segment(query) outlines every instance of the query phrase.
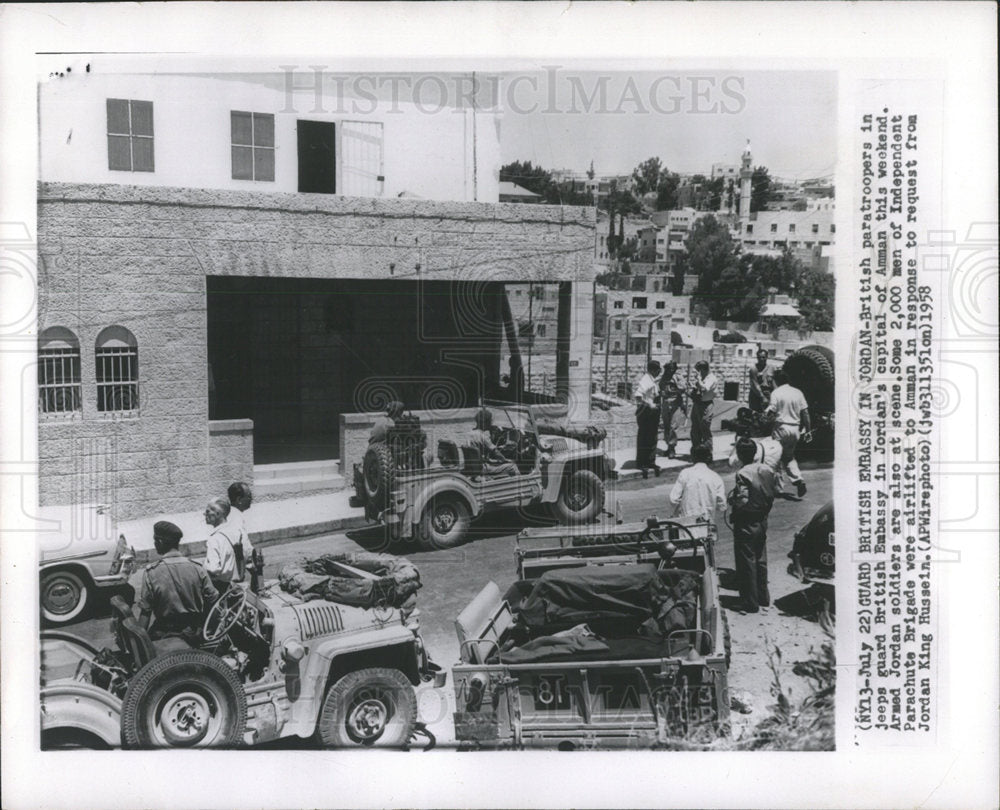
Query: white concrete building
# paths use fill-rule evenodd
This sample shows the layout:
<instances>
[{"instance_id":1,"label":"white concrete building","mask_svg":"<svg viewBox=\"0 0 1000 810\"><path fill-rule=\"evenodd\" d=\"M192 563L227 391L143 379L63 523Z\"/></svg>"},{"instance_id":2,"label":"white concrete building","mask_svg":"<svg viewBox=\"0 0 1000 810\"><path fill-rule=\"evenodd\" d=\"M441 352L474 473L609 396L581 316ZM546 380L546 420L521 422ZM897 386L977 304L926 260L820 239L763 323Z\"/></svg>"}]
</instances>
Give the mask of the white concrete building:
<instances>
[{"instance_id":1,"label":"white concrete building","mask_svg":"<svg viewBox=\"0 0 1000 810\"><path fill-rule=\"evenodd\" d=\"M360 197L417 197L430 200L497 202L499 198L499 112L494 102L474 110L470 104L433 108L395 86L344 82L340 91L317 95L311 71L300 71L290 91L286 74L244 74L118 73L101 60L100 71L87 72L83 63L62 78L51 78L41 86L40 105L45 124L40 131L40 176L48 181L207 188L230 191L327 193ZM371 99L357 95L358 91L370 92Z\"/></svg>"}]
</instances>

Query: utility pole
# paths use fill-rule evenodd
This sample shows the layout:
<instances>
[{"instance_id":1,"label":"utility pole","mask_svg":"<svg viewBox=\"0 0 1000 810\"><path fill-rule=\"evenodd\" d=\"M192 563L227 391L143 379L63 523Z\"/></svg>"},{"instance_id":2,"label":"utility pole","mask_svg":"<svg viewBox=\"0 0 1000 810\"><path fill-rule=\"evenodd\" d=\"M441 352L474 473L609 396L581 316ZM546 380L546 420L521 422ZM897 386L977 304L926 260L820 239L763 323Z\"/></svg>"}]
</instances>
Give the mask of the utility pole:
<instances>
[{"instance_id":1,"label":"utility pole","mask_svg":"<svg viewBox=\"0 0 1000 810\"><path fill-rule=\"evenodd\" d=\"M532 366L532 360L534 337L533 309L534 285L532 281L529 285L529 336L528 349L527 390L532 390L531 382Z\"/></svg>"},{"instance_id":2,"label":"utility pole","mask_svg":"<svg viewBox=\"0 0 1000 810\"><path fill-rule=\"evenodd\" d=\"M608 394L609 359L611 336L610 331L612 315L606 312L606 325L605 329L606 333L606 343L604 365L604 393Z\"/></svg>"},{"instance_id":3,"label":"utility pole","mask_svg":"<svg viewBox=\"0 0 1000 810\"><path fill-rule=\"evenodd\" d=\"M649 321L647 340L647 363L652 359L651 356L652 349L651 336L654 324L659 322L662 323L663 319L661 315Z\"/></svg>"}]
</instances>

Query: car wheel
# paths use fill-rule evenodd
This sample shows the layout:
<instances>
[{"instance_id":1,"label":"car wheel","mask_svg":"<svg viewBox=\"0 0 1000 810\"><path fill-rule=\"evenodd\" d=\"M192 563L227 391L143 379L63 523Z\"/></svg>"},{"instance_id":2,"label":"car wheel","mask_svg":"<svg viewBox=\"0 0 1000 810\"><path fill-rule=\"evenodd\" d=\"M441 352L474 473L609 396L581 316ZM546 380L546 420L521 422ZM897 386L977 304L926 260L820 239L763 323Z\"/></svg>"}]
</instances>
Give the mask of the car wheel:
<instances>
[{"instance_id":1,"label":"car wheel","mask_svg":"<svg viewBox=\"0 0 1000 810\"><path fill-rule=\"evenodd\" d=\"M208 652L193 649L180 651L155 658L139 670L129 683L122 705L122 744L128 748L210 747L233 747L242 743L247 719L247 704L245 692L234 670L218 657Z\"/></svg>"},{"instance_id":2,"label":"car wheel","mask_svg":"<svg viewBox=\"0 0 1000 810\"><path fill-rule=\"evenodd\" d=\"M88 604L90 595L90 585L82 575L66 570L43 572L40 583L40 600L43 618L48 624L55 625L66 624L82 616Z\"/></svg>"},{"instance_id":3,"label":"car wheel","mask_svg":"<svg viewBox=\"0 0 1000 810\"><path fill-rule=\"evenodd\" d=\"M552 505L553 516L566 525L591 522L599 515L604 504L604 485L599 476L590 470L580 469L565 478L557 500Z\"/></svg>"},{"instance_id":4,"label":"car wheel","mask_svg":"<svg viewBox=\"0 0 1000 810\"><path fill-rule=\"evenodd\" d=\"M427 550L450 549L465 541L471 522L470 510L464 501L456 496L440 496L435 498L425 507L421 521L420 541L422 546Z\"/></svg>"},{"instance_id":5,"label":"car wheel","mask_svg":"<svg viewBox=\"0 0 1000 810\"><path fill-rule=\"evenodd\" d=\"M338 680L328 691L322 705L316 731L317 741L324 747L344 748L357 747L400 747L407 743L415 727L417 712L416 694L407 677L400 670L388 668L368 668L349 673Z\"/></svg>"}]
</instances>

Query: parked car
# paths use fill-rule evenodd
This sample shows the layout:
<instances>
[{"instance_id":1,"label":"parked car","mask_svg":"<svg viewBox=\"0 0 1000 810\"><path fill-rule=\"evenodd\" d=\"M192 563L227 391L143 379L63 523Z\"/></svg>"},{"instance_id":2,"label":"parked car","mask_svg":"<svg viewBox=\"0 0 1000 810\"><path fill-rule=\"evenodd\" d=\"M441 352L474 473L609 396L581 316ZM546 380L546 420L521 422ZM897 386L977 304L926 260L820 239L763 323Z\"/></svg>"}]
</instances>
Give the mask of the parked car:
<instances>
[{"instance_id":1,"label":"parked car","mask_svg":"<svg viewBox=\"0 0 1000 810\"><path fill-rule=\"evenodd\" d=\"M461 658L451 669L457 705L454 720L456 739L466 748L504 748L547 747L559 749L668 746L675 740L706 742L729 733L728 667L730 658L728 624L719 602L719 588L714 561L714 528L698 517L664 521L651 518L646 522L568 532L557 530L527 531L518 539L518 579L504 592L492 581L463 609L456 622Z\"/></svg>"},{"instance_id":2,"label":"parked car","mask_svg":"<svg viewBox=\"0 0 1000 810\"><path fill-rule=\"evenodd\" d=\"M39 516L44 528L38 534L40 577L40 603L43 621L49 625L64 625L84 617L96 592L125 584L133 571L135 554L123 534L116 533L108 506L88 504L42 508Z\"/></svg>"},{"instance_id":3,"label":"parked car","mask_svg":"<svg viewBox=\"0 0 1000 810\"><path fill-rule=\"evenodd\" d=\"M506 507L547 506L553 517L565 524L583 524L595 520L604 508L605 482L615 476L615 461L599 448L607 432L592 425L578 428L539 420L532 406L493 402L486 403L494 415L493 442L518 471L514 476L489 474L476 448L446 439L438 442L436 462L428 466L424 462L426 437L411 421L390 431L387 441L371 443L361 464L354 467L353 507L364 506L367 519L386 525L392 541L418 541L426 550L450 548L466 541L471 521L486 511Z\"/></svg>"},{"instance_id":4,"label":"parked car","mask_svg":"<svg viewBox=\"0 0 1000 810\"><path fill-rule=\"evenodd\" d=\"M236 747L291 737L314 737L323 747L405 746L413 734L418 714L414 686L428 680L444 686L444 674L427 658L416 619L393 595L398 592L380 572L381 566L400 567L400 559L371 554L372 566L355 554L348 563L330 562L338 570L330 585L350 595L340 602L311 597L331 594L329 589L316 593L318 576L312 575L304 590L287 586L295 577L267 582L258 594L238 586L227 591L207 613L198 646L174 636L154 641L135 619L131 608L119 595L112 598L115 647L100 650L71 634L57 630L42 634L41 728L43 748L67 746L148 748L167 747ZM372 591L373 607L355 604L368 588Z\"/></svg>"}]
</instances>

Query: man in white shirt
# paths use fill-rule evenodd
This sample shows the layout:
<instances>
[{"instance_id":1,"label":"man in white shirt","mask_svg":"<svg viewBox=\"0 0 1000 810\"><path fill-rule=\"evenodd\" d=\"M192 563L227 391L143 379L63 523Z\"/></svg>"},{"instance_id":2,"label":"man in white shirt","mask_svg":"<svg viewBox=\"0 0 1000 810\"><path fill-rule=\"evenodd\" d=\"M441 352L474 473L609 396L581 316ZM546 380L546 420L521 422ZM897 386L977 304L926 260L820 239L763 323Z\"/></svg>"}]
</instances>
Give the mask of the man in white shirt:
<instances>
[{"instance_id":1,"label":"man in white shirt","mask_svg":"<svg viewBox=\"0 0 1000 810\"><path fill-rule=\"evenodd\" d=\"M239 529L227 521L231 508L227 498L215 498L207 504L204 514L206 523L213 528L206 541L206 557L203 565L213 584L220 593L226 592L232 583L241 581L243 577L243 568L237 557L237 548L242 558L242 549Z\"/></svg>"},{"instance_id":2,"label":"man in white shirt","mask_svg":"<svg viewBox=\"0 0 1000 810\"><path fill-rule=\"evenodd\" d=\"M636 404L636 416L638 429L636 455L636 467L641 470L644 478L648 478L648 470L653 469L656 475L660 475L660 468L655 464L660 413L658 398L659 391L656 380L661 368L658 361L649 361L646 373L641 377L634 390L634 400Z\"/></svg>"},{"instance_id":3,"label":"man in white shirt","mask_svg":"<svg viewBox=\"0 0 1000 810\"><path fill-rule=\"evenodd\" d=\"M713 449L712 441L711 424L714 413L714 401L717 395L718 380L710 371L710 367L707 361L703 360L695 363L695 368L699 376L690 390L691 404L691 439L692 453L695 446L706 445L711 456Z\"/></svg>"},{"instance_id":4,"label":"man in white shirt","mask_svg":"<svg viewBox=\"0 0 1000 810\"><path fill-rule=\"evenodd\" d=\"M668 502L673 508L673 516L702 516L715 526L718 514L725 510L726 496L724 484L720 476L707 466L712 460L711 451L705 445L699 445L693 449L691 454L693 465L682 470L668 496Z\"/></svg>"},{"instance_id":5,"label":"man in white shirt","mask_svg":"<svg viewBox=\"0 0 1000 810\"><path fill-rule=\"evenodd\" d=\"M251 487L244 482L236 482L230 485L227 492L231 509L227 521L240 532L240 542L243 549L245 560L249 560L253 549L249 539L249 532L246 521L246 513L252 505L253 499Z\"/></svg>"},{"instance_id":6,"label":"man in white shirt","mask_svg":"<svg viewBox=\"0 0 1000 810\"><path fill-rule=\"evenodd\" d=\"M806 493L806 486L802 478L795 457L796 448L801 432L808 433L811 427L807 401L801 391L788 383L787 375L781 369L775 372L775 382L777 386L771 394L770 402L765 413L773 417L774 423L772 438L780 442L782 449L782 457L777 471L779 487L783 485L785 480L795 485L799 499Z\"/></svg>"}]
</instances>

